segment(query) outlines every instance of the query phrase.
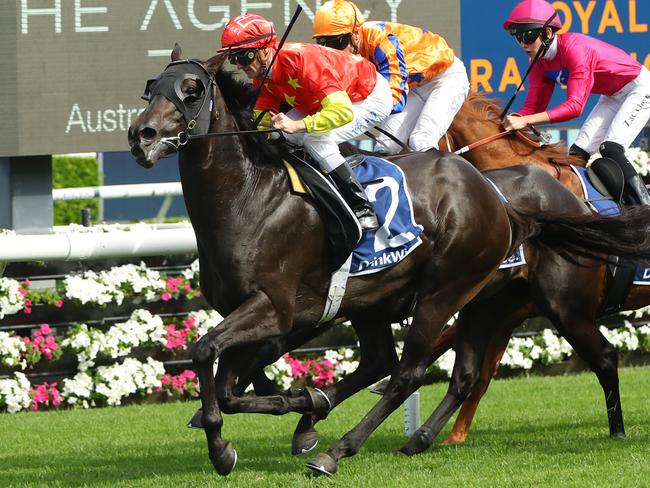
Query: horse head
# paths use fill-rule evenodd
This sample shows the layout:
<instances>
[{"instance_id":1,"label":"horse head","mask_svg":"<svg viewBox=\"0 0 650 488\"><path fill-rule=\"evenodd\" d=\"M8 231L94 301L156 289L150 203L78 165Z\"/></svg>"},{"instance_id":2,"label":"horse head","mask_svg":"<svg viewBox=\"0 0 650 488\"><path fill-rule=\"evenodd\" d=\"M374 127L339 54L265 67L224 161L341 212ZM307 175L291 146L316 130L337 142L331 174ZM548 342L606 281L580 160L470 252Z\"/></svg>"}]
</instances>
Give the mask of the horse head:
<instances>
[{"instance_id":1,"label":"horse head","mask_svg":"<svg viewBox=\"0 0 650 488\"><path fill-rule=\"evenodd\" d=\"M227 57L227 53L219 54L204 62L193 59L181 59L182 50L177 43L171 54L171 62L157 78L148 80L142 98L149 102L147 107L137 118L128 129L128 139L131 151L140 165L150 169L158 159L170 156L180 150L181 146L187 143L187 136L207 133L215 117L219 113L215 106L215 94L218 89L215 80L215 75Z\"/></svg>"}]
</instances>

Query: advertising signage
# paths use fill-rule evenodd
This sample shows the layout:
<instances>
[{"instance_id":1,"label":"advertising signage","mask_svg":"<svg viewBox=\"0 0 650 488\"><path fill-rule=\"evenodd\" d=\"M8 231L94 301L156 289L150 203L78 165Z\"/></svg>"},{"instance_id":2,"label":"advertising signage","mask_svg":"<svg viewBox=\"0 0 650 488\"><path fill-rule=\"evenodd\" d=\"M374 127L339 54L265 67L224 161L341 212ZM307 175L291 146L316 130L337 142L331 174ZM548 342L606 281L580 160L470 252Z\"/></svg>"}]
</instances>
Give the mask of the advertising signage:
<instances>
[{"instance_id":1,"label":"advertising signage","mask_svg":"<svg viewBox=\"0 0 650 488\"><path fill-rule=\"evenodd\" d=\"M461 42L463 57L470 77L473 90L479 90L506 103L515 91L527 69L529 59L515 41L503 28L503 23L518 0L487 1L483 0L461 0ZM624 50L650 69L650 0L558 0L550 2L559 12L563 27L560 32L567 31L582 33L612 44ZM598 98L593 94L581 118L566 122L564 126L580 126ZM550 108L566 99L566 90L556 87ZM526 95L525 87L511 109L515 111L522 106Z\"/></svg>"},{"instance_id":2,"label":"advertising signage","mask_svg":"<svg viewBox=\"0 0 650 488\"><path fill-rule=\"evenodd\" d=\"M206 59L215 53L223 28L229 19L246 11L263 15L274 22L279 33L283 33L297 5L301 5L304 10L288 40L310 42L314 11L322 4L321 0L272 0L268 1L186 0L7 0L0 2L0 43L2 47L0 140L0 157L90 151L127 151L126 131L132 119L146 105L140 98L146 80L159 74L167 63L174 42L181 44L185 56ZM459 48L460 11L458 0L359 0L358 5L369 19L398 21L424 26L445 36L454 48Z\"/></svg>"}]
</instances>

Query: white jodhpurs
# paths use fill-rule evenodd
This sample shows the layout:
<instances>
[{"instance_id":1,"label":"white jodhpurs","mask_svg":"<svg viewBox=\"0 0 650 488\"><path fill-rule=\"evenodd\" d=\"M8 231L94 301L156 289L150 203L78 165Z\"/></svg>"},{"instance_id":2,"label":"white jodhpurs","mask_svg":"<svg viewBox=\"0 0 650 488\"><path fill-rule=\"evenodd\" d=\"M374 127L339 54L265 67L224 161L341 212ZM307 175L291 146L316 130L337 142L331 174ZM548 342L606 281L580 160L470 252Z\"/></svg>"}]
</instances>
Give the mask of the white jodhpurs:
<instances>
[{"instance_id":1,"label":"white jodhpurs","mask_svg":"<svg viewBox=\"0 0 650 488\"><path fill-rule=\"evenodd\" d=\"M445 71L422 85L409 89L405 106L402 112L392 114L384 123L382 128L410 147L414 151L424 151L434 147L438 149L438 142L448 129L467 96L470 88L468 77L464 64L460 59L455 58L454 63ZM400 146L388 137L382 134L377 139L375 146L376 151L388 154L395 154L402 150Z\"/></svg>"},{"instance_id":2,"label":"white jodhpurs","mask_svg":"<svg viewBox=\"0 0 650 488\"><path fill-rule=\"evenodd\" d=\"M390 113L392 109L392 97L388 82L382 77L378 75L376 84L372 92L362 101L353 103L353 113L354 117L352 121L340 127L327 132L319 133L308 133L284 134L287 140L294 144L304 146L305 150L314 158L325 172L329 173L346 161L339 151L338 144L356 138L372 127L380 124ZM304 119L305 114L293 108L286 115L294 120Z\"/></svg>"},{"instance_id":3,"label":"white jodhpurs","mask_svg":"<svg viewBox=\"0 0 650 488\"><path fill-rule=\"evenodd\" d=\"M597 103L583 124L574 143L579 147L591 155L597 152L601 143L608 141L615 142L627 149L645 126L650 118L650 72L647 68L643 67L638 77L626 84L622 89L610 96L601 95Z\"/></svg>"}]
</instances>

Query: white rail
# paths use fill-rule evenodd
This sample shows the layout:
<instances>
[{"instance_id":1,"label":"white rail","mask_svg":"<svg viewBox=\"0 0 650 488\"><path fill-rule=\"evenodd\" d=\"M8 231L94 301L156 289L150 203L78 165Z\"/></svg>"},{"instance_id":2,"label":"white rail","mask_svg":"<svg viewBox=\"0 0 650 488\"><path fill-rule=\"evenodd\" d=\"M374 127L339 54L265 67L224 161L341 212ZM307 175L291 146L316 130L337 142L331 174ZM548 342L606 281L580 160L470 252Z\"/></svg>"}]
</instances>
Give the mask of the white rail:
<instances>
[{"instance_id":1,"label":"white rail","mask_svg":"<svg viewBox=\"0 0 650 488\"><path fill-rule=\"evenodd\" d=\"M182 195L182 188L180 182L168 182L166 183L155 183L120 185L114 185L90 187L65 188L52 190L52 196L54 201L88 199L97 198L110 199L142 197L177 196Z\"/></svg>"},{"instance_id":2,"label":"white rail","mask_svg":"<svg viewBox=\"0 0 650 488\"><path fill-rule=\"evenodd\" d=\"M192 253L197 251L196 239L192 228L188 227L153 230L140 230L94 233L75 233L71 232L58 234L0 236L0 262L51 261L62 261L144 256L153 256Z\"/></svg>"}]
</instances>

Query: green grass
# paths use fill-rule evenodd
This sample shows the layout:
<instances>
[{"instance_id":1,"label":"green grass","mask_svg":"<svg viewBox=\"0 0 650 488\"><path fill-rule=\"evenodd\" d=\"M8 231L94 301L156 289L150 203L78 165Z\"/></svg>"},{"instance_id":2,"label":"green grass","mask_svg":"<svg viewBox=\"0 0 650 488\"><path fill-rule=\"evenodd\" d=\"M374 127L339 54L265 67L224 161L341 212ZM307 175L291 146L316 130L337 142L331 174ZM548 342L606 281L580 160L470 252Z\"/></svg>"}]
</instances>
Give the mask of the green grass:
<instances>
[{"instance_id":1,"label":"green grass","mask_svg":"<svg viewBox=\"0 0 650 488\"><path fill-rule=\"evenodd\" d=\"M426 453L410 458L393 454L404 442L401 407L372 435L358 455L341 461L338 474L330 478L316 478L307 473L303 465L310 456L294 457L289 454L291 435L298 416L226 415L223 435L237 447L240 460L229 478L217 477L208 461L204 433L183 427L199 403L191 402L70 411L0 415L0 486L141 486L158 488L168 486L225 486L296 487L304 486L379 487L418 487L431 486L488 487L569 486L625 487L650 486L650 368L621 369L621 386L628 439L622 441L609 439L601 388L592 374L495 380L478 413L470 438L464 446L441 447L442 435ZM378 398L364 391L336 410L320 425L321 441L317 449L324 449L350 428ZM429 414L446 389L442 383L421 389L421 412Z\"/></svg>"}]
</instances>

